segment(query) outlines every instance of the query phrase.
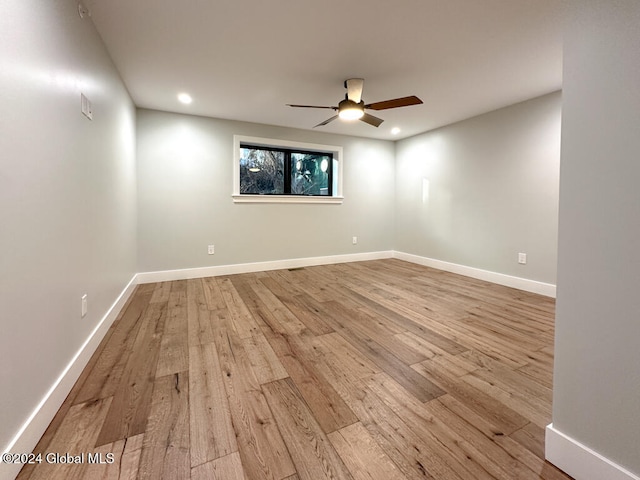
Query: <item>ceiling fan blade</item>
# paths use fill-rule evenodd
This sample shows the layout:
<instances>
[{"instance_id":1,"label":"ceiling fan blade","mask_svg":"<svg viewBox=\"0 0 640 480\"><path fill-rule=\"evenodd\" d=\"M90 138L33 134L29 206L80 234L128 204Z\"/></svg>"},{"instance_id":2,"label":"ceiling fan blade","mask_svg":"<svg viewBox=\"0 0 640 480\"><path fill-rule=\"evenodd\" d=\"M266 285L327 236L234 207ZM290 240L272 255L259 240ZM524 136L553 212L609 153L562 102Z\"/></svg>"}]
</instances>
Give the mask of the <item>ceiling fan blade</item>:
<instances>
[{"instance_id":1,"label":"ceiling fan blade","mask_svg":"<svg viewBox=\"0 0 640 480\"><path fill-rule=\"evenodd\" d=\"M347 98L352 101L356 103L360 103L363 89L364 79L358 78L352 78L354 79L349 79L345 81L345 88L347 88Z\"/></svg>"},{"instance_id":2,"label":"ceiling fan blade","mask_svg":"<svg viewBox=\"0 0 640 480\"><path fill-rule=\"evenodd\" d=\"M288 106L298 108L311 108L328 109L337 110L337 107L329 106L323 106L307 105L289 104L285 104Z\"/></svg>"},{"instance_id":3,"label":"ceiling fan blade","mask_svg":"<svg viewBox=\"0 0 640 480\"><path fill-rule=\"evenodd\" d=\"M408 106L422 104L422 100L415 96L410 96L369 104L364 106L365 109L382 110Z\"/></svg>"},{"instance_id":4,"label":"ceiling fan blade","mask_svg":"<svg viewBox=\"0 0 640 480\"><path fill-rule=\"evenodd\" d=\"M379 118L369 114L365 113L360 119L362 121L366 123L375 127L379 127L380 124L383 123L383 120Z\"/></svg>"},{"instance_id":5,"label":"ceiling fan blade","mask_svg":"<svg viewBox=\"0 0 640 480\"><path fill-rule=\"evenodd\" d=\"M319 124L314 126L313 128L320 127L318 126L323 126L329 123L338 118L338 115L336 115L332 117Z\"/></svg>"}]
</instances>

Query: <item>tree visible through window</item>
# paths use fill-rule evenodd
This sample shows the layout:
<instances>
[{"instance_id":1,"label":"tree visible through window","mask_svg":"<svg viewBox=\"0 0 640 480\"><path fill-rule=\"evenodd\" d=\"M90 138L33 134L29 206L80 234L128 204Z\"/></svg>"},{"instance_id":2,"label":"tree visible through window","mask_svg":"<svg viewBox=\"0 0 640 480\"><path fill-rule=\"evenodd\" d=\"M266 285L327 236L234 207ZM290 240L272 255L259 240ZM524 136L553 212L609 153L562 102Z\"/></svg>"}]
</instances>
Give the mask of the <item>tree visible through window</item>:
<instances>
[{"instance_id":1,"label":"tree visible through window","mask_svg":"<svg viewBox=\"0 0 640 480\"><path fill-rule=\"evenodd\" d=\"M247 144L240 144L240 194L281 195L332 196L333 152L316 152L256 146Z\"/></svg>"},{"instance_id":2,"label":"tree visible through window","mask_svg":"<svg viewBox=\"0 0 640 480\"><path fill-rule=\"evenodd\" d=\"M284 171L285 157L284 152L280 151L267 150L254 148L247 148L243 146L241 149L240 166L240 194L284 194Z\"/></svg>"}]
</instances>

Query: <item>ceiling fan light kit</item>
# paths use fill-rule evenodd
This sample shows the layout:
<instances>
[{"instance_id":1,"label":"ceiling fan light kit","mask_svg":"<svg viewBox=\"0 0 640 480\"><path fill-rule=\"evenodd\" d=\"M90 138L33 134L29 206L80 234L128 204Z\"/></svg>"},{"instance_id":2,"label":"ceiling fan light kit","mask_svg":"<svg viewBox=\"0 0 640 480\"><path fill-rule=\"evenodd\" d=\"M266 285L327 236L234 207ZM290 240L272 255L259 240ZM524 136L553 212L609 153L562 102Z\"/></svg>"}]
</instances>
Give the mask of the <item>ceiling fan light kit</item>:
<instances>
[{"instance_id":1,"label":"ceiling fan light kit","mask_svg":"<svg viewBox=\"0 0 640 480\"><path fill-rule=\"evenodd\" d=\"M364 102L356 103L354 101L347 99L340 101L338 108L339 113L338 115L341 119L346 120L356 120L362 118L364 115Z\"/></svg>"},{"instance_id":2,"label":"ceiling fan light kit","mask_svg":"<svg viewBox=\"0 0 640 480\"><path fill-rule=\"evenodd\" d=\"M366 113L364 109L379 110L383 110L421 104L424 103L418 97L414 96L403 97L370 104L365 104L361 99L364 79L355 78L346 80L344 83L347 93L344 100L340 101L338 106L324 106L288 104L288 106L298 108L314 108L331 109L339 113L315 126L314 128L325 125L338 118L345 120L360 120L377 128L384 120Z\"/></svg>"}]
</instances>

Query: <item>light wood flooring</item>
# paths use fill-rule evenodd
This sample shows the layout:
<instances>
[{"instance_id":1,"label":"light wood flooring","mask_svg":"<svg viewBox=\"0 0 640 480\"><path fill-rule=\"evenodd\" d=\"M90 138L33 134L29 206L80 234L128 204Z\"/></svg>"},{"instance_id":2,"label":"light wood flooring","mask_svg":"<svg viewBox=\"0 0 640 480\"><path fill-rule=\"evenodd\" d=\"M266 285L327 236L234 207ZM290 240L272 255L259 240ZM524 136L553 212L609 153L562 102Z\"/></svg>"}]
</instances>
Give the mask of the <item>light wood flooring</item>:
<instances>
[{"instance_id":1,"label":"light wood flooring","mask_svg":"<svg viewBox=\"0 0 640 480\"><path fill-rule=\"evenodd\" d=\"M36 451L78 455L84 453L113 454L113 464L69 464L25 466L18 479L172 479L311 479L448 479L557 480L570 478L544 460L544 428L551 420L554 307L553 299L392 259L139 285L41 440Z\"/></svg>"}]
</instances>

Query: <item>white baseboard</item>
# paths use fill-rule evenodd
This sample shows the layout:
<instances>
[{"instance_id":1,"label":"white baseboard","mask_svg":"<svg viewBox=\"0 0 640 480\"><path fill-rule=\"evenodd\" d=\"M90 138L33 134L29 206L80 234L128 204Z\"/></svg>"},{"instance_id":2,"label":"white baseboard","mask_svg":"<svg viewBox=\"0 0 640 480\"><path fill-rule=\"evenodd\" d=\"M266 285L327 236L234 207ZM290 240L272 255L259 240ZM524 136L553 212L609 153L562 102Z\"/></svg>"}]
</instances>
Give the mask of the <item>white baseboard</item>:
<instances>
[{"instance_id":1,"label":"white baseboard","mask_svg":"<svg viewBox=\"0 0 640 480\"><path fill-rule=\"evenodd\" d=\"M100 343L133 292L137 284L137 276L134 276L99 322L61 374L8 445L4 448L3 452L22 453L31 453L46 430ZM5 464L0 462L0 479L13 479L20 471L22 464Z\"/></svg>"},{"instance_id":2,"label":"white baseboard","mask_svg":"<svg viewBox=\"0 0 640 480\"><path fill-rule=\"evenodd\" d=\"M422 265L466 276L517 289L555 298L556 294L556 285L536 281L507 275L443 261L426 257L419 256L402 252L394 251L393 258L395 258Z\"/></svg>"},{"instance_id":3,"label":"white baseboard","mask_svg":"<svg viewBox=\"0 0 640 480\"><path fill-rule=\"evenodd\" d=\"M138 273L137 278L139 284L167 281L179 280L245 273L259 272L264 271L341 263L392 258L393 251L379 251L362 253L292 259L216 266Z\"/></svg>"},{"instance_id":4,"label":"white baseboard","mask_svg":"<svg viewBox=\"0 0 640 480\"><path fill-rule=\"evenodd\" d=\"M618 465L595 451L556 429L551 424L546 427L545 442L545 456L547 460L577 480L640 480L639 476Z\"/></svg>"},{"instance_id":5,"label":"white baseboard","mask_svg":"<svg viewBox=\"0 0 640 480\"><path fill-rule=\"evenodd\" d=\"M418 264L518 289L551 297L555 297L556 291L555 285L479 269L397 251L380 251L372 252L281 260L183 269L137 273L138 284L149 283L245 273L291 268L297 268L311 266L391 258L396 258Z\"/></svg>"}]
</instances>

